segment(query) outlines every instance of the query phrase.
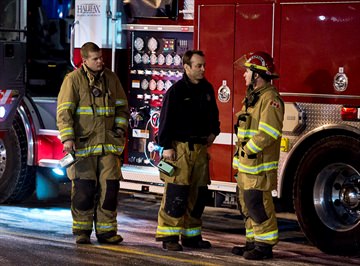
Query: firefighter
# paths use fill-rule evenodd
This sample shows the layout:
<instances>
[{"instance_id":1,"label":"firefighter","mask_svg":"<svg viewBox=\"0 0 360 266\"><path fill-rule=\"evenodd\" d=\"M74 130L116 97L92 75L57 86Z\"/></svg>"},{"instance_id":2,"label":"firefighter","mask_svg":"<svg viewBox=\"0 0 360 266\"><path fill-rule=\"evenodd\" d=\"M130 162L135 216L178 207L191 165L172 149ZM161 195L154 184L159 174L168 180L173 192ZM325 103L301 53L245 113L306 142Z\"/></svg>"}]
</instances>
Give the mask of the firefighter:
<instances>
[{"instance_id":1,"label":"firefighter","mask_svg":"<svg viewBox=\"0 0 360 266\"><path fill-rule=\"evenodd\" d=\"M71 203L71 209L73 220L72 230L78 244L89 244L94 223L97 240L101 243L116 244L123 240L121 236L117 234L117 199L119 188L119 182L122 177L120 166L120 157L123 151L129 115L128 106L126 95L116 74L104 66L101 50L95 43L89 42L81 46L82 66L67 75L63 82L58 96L57 121L64 152L69 153L74 153L76 160L74 164L67 168L68 177L72 180Z\"/></svg>"},{"instance_id":2,"label":"firefighter","mask_svg":"<svg viewBox=\"0 0 360 266\"><path fill-rule=\"evenodd\" d=\"M165 183L165 189L158 215L158 225L156 233L156 241L162 241L163 250L181 251L183 246L193 248L211 248L211 243L202 239L201 228L202 222L201 217L204 210L208 191L207 185L210 184L208 147L212 144L215 138L220 132L219 112L216 103L213 87L204 77L205 69L205 61L204 52L197 50L188 50L183 56L184 77L172 86L165 95L161 111L158 137L159 145L164 148L162 155L164 161L174 166L176 172L172 175L160 172L160 177ZM178 243L181 236L181 244Z\"/></svg>"},{"instance_id":3,"label":"firefighter","mask_svg":"<svg viewBox=\"0 0 360 266\"><path fill-rule=\"evenodd\" d=\"M234 126L237 134L237 150L233 159L233 167L238 170L237 180L239 195L240 210L245 220L246 238L246 246L235 246L232 250L232 254L241 255L246 259L255 260L273 258L272 248L278 241L278 228L271 191L277 189L277 172L284 114L284 104L277 90L271 83L272 79L278 78L272 57L264 52L254 52L243 56L234 63L236 67L245 68L244 78L247 88L242 110L236 114L238 123Z\"/></svg>"}]
</instances>

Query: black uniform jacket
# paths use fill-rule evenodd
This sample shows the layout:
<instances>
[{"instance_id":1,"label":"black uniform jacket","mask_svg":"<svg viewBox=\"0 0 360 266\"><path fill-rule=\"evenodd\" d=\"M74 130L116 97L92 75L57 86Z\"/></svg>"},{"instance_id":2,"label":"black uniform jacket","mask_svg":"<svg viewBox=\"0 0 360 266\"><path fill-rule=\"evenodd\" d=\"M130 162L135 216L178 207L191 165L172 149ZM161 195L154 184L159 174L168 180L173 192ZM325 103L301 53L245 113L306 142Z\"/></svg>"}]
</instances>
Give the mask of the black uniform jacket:
<instances>
[{"instance_id":1,"label":"black uniform jacket","mask_svg":"<svg viewBox=\"0 0 360 266\"><path fill-rule=\"evenodd\" d=\"M202 79L197 85L190 82L188 77L184 74L183 78L174 84L166 93L164 98L160 116L159 134L158 135L159 145L167 149L172 148L172 141L180 141L185 142L194 140L195 144L200 139L206 139L212 132L216 137L220 132L219 112L217 106L213 87L206 79Z\"/></svg>"}]
</instances>

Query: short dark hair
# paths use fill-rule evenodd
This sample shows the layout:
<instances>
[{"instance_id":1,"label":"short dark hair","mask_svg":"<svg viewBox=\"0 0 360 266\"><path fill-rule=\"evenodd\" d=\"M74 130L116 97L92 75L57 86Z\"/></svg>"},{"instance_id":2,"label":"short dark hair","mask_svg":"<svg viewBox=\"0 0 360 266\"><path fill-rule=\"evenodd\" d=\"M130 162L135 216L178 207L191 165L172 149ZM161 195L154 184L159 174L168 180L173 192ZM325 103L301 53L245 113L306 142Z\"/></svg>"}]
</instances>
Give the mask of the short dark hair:
<instances>
[{"instance_id":1,"label":"short dark hair","mask_svg":"<svg viewBox=\"0 0 360 266\"><path fill-rule=\"evenodd\" d=\"M198 55L202 57L204 57L205 56L203 51L199 50L189 50L185 52L183 56L183 65L187 64L187 65L191 66L191 59L193 55Z\"/></svg>"},{"instance_id":2,"label":"short dark hair","mask_svg":"<svg viewBox=\"0 0 360 266\"><path fill-rule=\"evenodd\" d=\"M80 51L82 59L83 58L88 58L89 52L99 52L101 49L100 50L99 46L92 42L85 42L87 43L83 44Z\"/></svg>"}]
</instances>

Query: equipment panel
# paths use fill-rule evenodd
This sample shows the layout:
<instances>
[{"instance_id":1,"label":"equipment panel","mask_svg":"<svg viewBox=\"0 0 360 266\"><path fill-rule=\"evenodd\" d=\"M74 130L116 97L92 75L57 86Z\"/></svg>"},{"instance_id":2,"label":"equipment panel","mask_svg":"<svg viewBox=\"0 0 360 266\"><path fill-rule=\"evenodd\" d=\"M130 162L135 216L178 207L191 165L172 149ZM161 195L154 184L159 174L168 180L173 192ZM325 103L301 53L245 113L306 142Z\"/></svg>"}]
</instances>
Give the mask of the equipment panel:
<instances>
[{"instance_id":1,"label":"equipment panel","mask_svg":"<svg viewBox=\"0 0 360 266\"><path fill-rule=\"evenodd\" d=\"M144 166L157 164L160 158L161 149L156 142L156 138L158 131L160 112L164 95L169 88L177 81L183 77L183 72L182 57L185 51L193 48L192 32L150 31L129 31L129 37L131 41L129 83L129 106L131 115L129 125L128 164Z\"/></svg>"}]
</instances>

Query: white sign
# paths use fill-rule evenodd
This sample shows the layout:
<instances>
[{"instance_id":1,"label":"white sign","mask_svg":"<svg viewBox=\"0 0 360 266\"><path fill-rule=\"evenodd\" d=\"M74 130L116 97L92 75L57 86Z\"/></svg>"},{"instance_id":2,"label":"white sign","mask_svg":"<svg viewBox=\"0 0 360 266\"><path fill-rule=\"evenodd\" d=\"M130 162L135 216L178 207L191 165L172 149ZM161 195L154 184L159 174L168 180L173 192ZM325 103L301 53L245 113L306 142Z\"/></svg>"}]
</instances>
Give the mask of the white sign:
<instances>
[{"instance_id":1,"label":"white sign","mask_svg":"<svg viewBox=\"0 0 360 266\"><path fill-rule=\"evenodd\" d=\"M75 21L78 21L78 23L75 27L75 48L79 48L85 43L90 41L96 43L100 48L104 47L102 37L106 31L106 23L107 19L106 12L106 0L77 0L75 7Z\"/></svg>"}]
</instances>

